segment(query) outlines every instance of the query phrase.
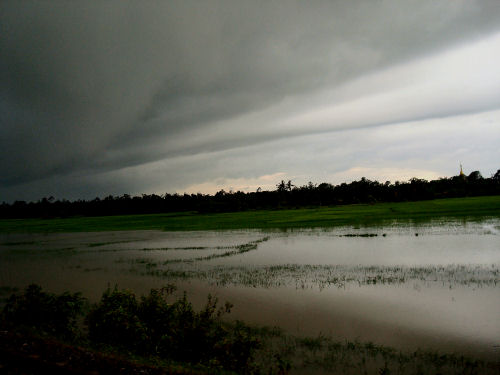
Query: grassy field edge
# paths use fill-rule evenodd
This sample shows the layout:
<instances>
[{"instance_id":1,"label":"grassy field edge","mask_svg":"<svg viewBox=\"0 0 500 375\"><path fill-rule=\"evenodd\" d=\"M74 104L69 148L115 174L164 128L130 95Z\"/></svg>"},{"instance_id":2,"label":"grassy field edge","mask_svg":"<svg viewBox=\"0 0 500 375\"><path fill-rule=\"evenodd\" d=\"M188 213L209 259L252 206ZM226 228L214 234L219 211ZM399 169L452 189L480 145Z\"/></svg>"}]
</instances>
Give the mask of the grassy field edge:
<instances>
[{"instance_id":1,"label":"grassy field edge","mask_svg":"<svg viewBox=\"0 0 500 375\"><path fill-rule=\"evenodd\" d=\"M176 231L199 230L262 229L310 228L321 227L379 225L386 225L396 221L422 222L442 218L468 219L473 220L487 218L500 218L500 196L485 196L481 197L452 198L413 202L344 205L340 206L273 210L258 210L222 213L205 213L187 212L141 215L61 218L45 219L0 219L0 233L23 233L113 231L138 230L157 230Z\"/></svg>"}]
</instances>

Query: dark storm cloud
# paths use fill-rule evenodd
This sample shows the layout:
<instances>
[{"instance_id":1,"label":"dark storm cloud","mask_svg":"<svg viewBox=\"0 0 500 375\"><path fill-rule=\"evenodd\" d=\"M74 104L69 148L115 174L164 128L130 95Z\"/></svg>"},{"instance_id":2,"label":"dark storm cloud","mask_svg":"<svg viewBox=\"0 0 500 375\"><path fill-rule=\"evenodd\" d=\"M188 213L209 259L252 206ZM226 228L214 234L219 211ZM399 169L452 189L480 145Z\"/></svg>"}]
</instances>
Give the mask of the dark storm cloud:
<instances>
[{"instance_id":1,"label":"dark storm cloud","mask_svg":"<svg viewBox=\"0 0 500 375\"><path fill-rule=\"evenodd\" d=\"M239 122L242 117L263 111L292 98L307 97L308 93L332 89L366 74L485 37L499 29L500 9L498 1L370 1L349 2L257 1L99 2L58 2L2 1L0 11L0 186L6 187L56 176L88 176L170 157L238 147L287 136L291 133L285 128L270 129L269 123L277 119L261 117L257 123ZM293 134L307 134L310 130L303 128Z\"/></svg>"}]
</instances>

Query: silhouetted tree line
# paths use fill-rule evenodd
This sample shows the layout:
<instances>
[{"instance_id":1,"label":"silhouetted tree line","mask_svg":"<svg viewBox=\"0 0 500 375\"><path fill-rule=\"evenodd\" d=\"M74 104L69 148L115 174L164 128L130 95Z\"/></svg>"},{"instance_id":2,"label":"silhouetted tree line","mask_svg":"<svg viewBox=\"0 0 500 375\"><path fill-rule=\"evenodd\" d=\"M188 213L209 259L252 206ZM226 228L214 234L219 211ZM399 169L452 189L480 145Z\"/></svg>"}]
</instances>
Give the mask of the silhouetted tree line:
<instances>
[{"instance_id":1,"label":"silhouetted tree line","mask_svg":"<svg viewBox=\"0 0 500 375\"><path fill-rule=\"evenodd\" d=\"M52 197L42 199L36 202L17 201L11 204L4 203L0 204L0 218L47 218L77 216L94 216L161 213L191 211L203 213L214 212L224 212L260 209L274 209L342 205L360 203L393 202L427 200L441 198L493 195L500 195L500 169L490 178L483 178L478 171L465 175L429 181L423 179L413 178L407 182L383 183L362 178L358 181L336 185L327 183L315 184L311 182L302 186L294 186L291 181L280 181L274 191L263 191L259 188L256 192L227 192L222 190L213 195L203 194L172 194L132 196L125 194L121 196L110 196L88 200L56 200Z\"/></svg>"}]
</instances>

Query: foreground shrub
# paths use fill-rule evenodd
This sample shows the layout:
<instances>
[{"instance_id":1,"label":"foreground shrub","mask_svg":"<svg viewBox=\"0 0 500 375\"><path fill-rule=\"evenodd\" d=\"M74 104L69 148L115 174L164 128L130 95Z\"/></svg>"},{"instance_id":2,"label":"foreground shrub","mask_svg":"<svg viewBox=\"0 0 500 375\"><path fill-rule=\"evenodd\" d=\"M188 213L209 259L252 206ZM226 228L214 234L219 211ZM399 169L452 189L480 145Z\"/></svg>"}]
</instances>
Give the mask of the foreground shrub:
<instances>
[{"instance_id":1,"label":"foreground shrub","mask_svg":"<svg viewBox=\"0 0 500 375\"><path fill-rule=\"evenodd\" d=\"M151 354L178 361L203 364L237 371L241 373L249 371L254 351L260 344L243 323L238 323L233 327L225 326L220 319L222 315L229 313L232 306L227 303L222 307L217 308L218 300L209 296L204 308L200 312L196 312L184 293L183 297L169 303L167 299L171 297L175 287L169 286L165 288L151 290L150 294L142 297L139 303L132 292L108 289L103 295L101 301L92 308L86 319L90 339L94 341L120 347L141 354Z\"/></svg>"},{"instance_id":2,"label":"foreground shrub","mask_svg":"<svg viewBox=\"0 0 500 375\"><path fill-rule=\"evenodd\" d=\"M85 321L88 326L89 330L88 334L91 341L105 343L116 347L139 351L147 340L146 331L138 316L138 304L135 295L130 291L125 290L121 291L108 289L104 293L99 304L94 306L87 315Z\"/></svg>"},{"instance_id":3,"label":"foreground shrub","mask_svg":"<svg viewBox=\"0 0 500 375\"><path fill-rule=\"evenodd\" d=\"M1 324L5 327L24 327L32 329L38 332L68 339L71 339L75 337L77 330L76 324L78 316L83 314L83 309L85 301L79 292L73 294L66 292L60 295L43 292L41 286L34 284L30 284L26 289L24 293L20 295L13 294L8 299L1 314Z\"/></svg>"}]
</instances>

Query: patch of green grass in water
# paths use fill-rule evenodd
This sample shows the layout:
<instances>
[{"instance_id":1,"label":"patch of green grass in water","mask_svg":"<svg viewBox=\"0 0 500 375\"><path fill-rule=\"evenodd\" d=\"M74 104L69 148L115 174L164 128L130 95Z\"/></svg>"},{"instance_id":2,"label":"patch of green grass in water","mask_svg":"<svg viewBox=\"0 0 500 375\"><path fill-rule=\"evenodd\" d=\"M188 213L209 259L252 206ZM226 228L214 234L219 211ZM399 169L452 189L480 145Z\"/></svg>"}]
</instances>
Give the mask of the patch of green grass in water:
<instances>
[{"instance_id":1,"label":"patch of green grass in water","mask_svg":"<svg viewBox=\"0 0 500 375\"><path fill-rule=\"evenodd\" d=\"M486 286L495 287L500 283L498 266L462 265L413 267L395 266L352 266L287 264L261 267L231 266L217 266L205 269L192 268L186 269L163 268L164 266L179 263L187 264L206 259L190 259L176 260L172 262L156 262L151 259L139 258L126 261L135 265L130 271L134 273L162 278L171 281L191 279L204 280L212 285L225 286L229 285L266 288L274 288L286 286L293 286L297 289L303 289L337 287L341 288L374 285L397 285L415 283L420 287L430 287L434 285L446 286L452 288L458 286L468 287L472 288Z\"/></svg>"},{"instance_id":2,"label":"patch of green grass in water","mask_svg":"<svg viewBox=\"0 0 500 375\"><path fill-rule=\"evenodd\" d=\"M281 335L274 338L274 356L279 358L283 361L291 364L291 368L299 370L303 373L317 373L315 372L338 374L471 374L496 374L499 368L498 363L480 360L461 355L436 352L431 350L399 351L393 348L369 342L349 341L339 341L327 336L320 335L316 337L297 337ZM271 344L267 343L263 346L269 348Z\"/></svg>"},{"instance_id":3,"label":"patch of green grass in water","mask_svg":"<svg viewBox=\"0 0 500 375\"><path fill-rule=\"evenodd\" d=\"M457 198L412 202L349 205L329 207L277 210L262 210L225 213L201 214L192 212L140 215L90 217L80 217L61 219L0 219L0 233L19 232L73 232L96 231L138 230L155 230L178 231L248 229L274 229L330 227L351 225L357 227L376 225L386 225L395 222L403 222L418 223L440 218L448 218L474 220L485 218L500 218L500 196Z\"/></svg>"}]
</instances>

